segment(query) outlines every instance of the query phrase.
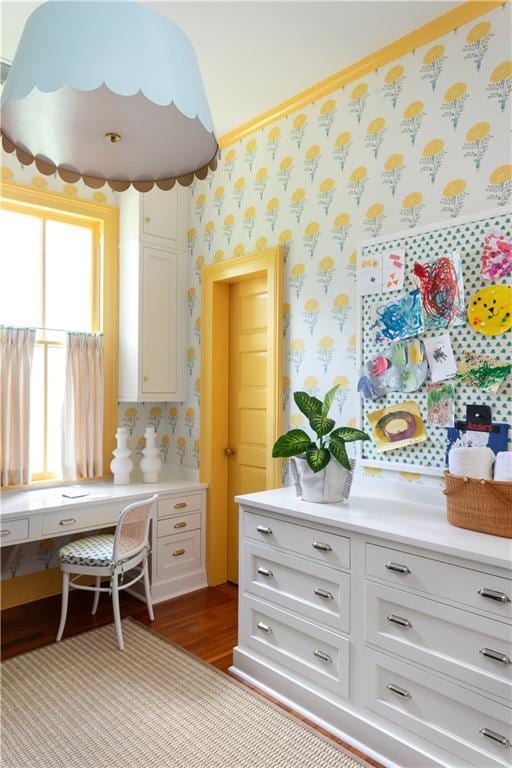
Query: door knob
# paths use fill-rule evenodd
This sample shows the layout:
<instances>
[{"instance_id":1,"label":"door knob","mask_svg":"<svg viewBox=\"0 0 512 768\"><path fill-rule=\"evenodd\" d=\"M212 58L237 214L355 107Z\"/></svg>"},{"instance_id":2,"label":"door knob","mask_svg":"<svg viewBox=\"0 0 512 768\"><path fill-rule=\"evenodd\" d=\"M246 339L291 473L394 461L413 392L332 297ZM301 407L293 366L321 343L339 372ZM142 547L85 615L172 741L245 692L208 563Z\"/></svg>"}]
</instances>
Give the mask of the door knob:
<instances>
[{"instance_id":1,"label":"door knob","mask_svg":"<svg viewBox=\"0 0 512 768\"><path fill-rule=\"evenodd\" d=\"M226 448L224 452L226 456L230 456L235 455L235 450L234 450L231 448Z\"/></svg>"}]
</instances>

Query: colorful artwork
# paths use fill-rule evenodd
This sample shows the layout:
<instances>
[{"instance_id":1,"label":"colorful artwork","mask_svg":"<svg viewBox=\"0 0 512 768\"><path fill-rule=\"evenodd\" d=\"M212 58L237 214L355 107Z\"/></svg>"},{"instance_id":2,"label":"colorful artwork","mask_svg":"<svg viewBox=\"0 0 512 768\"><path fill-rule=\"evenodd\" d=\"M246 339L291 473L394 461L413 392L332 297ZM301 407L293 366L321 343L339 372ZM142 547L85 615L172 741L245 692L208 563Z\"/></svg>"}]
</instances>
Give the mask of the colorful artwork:
<instances>
[{"instance_id":1,"label":"colorful artwork","mask_svg":"<svg viewBox=\"0 0 512 768\"><path fill-rule=\"evenodd\" d=\"M419 339L413 339L406 342L396 342L392 344L387 355L381 354L366 363L361 371L357 387L359 392L364 398L374 400L390 392L414 392L424 383L428 371L428 367L423 344Z\"/></svg>"},{"instance_id":2,"label":"colorful artwork","mask_svg":"<svg viewBox=\"0 0 512 768\"><path fill-rule=\"evenodd\" d=\"M414 290L393 301L377 306L376 311L376 319L374 325L376 329L376 339L380 344L389 341L398 341L424 332L424 323L419 290Z\"/></svg>"},{"instance_id":3,"label":"colorful artwork","mask_svg":"<svg viewBox=\"0 0 512 768\"><path fill-rule=\"evenodd\" d=\"M453 382L445 382L441 383L433 383L427 385L427 423L434 426L449 427L454 427L455 404L454 400L455 394L455 388Z\"/></svg>"},{"instance_id":4,"label":"colorful artwork","mask_svg":"<svg viewBox=\"0 0 512 768\"><path fill-rule=\"evenodd\" d=\"M451 343L450 335L447 333L434 338L424 338L425 349L431 372L431 376L432 382L438 382L455 376L457 371L457 367Z\"/></svg>"},{"instance_id":5,"label":"colorful artwork","mask_svg":"<svg viewBox=\"0 0 512 768\"><path fill-rule=\"evenodd\" d=\"M512 371L512 365L506 362L497 360L492 357L469 351L463 352L463 359L459 362L456 379L463 384L481 389L496 394L503 382Z\"/></svg>"},{"instance_id":6,"label":"colorful artwork","mask_svg":"<svg viewBox=\"0 0 512 768\"><path fill-rule=\"evenodd\" d=\"M453 253L439 257L435 257L424 262L415 262L413 269L413 280L420 291L423 310L425 317L425 330L446 328L451 325L459 325L464 323L464 294L461 257L458 251Z\"/></svg>"},{"instance_id":7,"label":"colorful artwork","mask_svg":"<svg viewBox=\"0 0 512 768\"><path fill-rule=\"evenodd\" d=\"M504 277L508 275L512 272L512 238L507 236L498 230L492 229L486 234L482 254L482 275L485 280L496 280Z\"/></svg>"},{"instance_id":8,"label":"colorful artwork","mask_svg":"<svg viewBox=\"0 0 512 768\"><path fill-rule=\"evenodd\" d=\"M369 414L368 417L372 430L375 445L378 452L384 452L423 442L428 438L418 405L415 401L404 401L404 402L382 408Z\"/></svg>"},{"instance_id":9,"label":"colorful artwork","mask_svg":"<svg viewBox=\"0 0 512 768\"><path fill-rule=\"evenodd\" d=\"M397 290L402 290L404 281L405 253L404 249L396 249L372 255L372 257L362 259L360 264L359 281L358 287L360 295L366 295Z\"/></svg>"},{"instance_id":10,"label":"colorful artwork","mask_svg":"<svg viewBox=\"0 0 512 768\"><path fill-rule=\"evenodd\" d=\"M512 286L504 285L490 285L476 292L472 297L469 304L467 313L468 321L474 330L487 336L501 335L512 328Z\"/></svg>"}]
</instances>

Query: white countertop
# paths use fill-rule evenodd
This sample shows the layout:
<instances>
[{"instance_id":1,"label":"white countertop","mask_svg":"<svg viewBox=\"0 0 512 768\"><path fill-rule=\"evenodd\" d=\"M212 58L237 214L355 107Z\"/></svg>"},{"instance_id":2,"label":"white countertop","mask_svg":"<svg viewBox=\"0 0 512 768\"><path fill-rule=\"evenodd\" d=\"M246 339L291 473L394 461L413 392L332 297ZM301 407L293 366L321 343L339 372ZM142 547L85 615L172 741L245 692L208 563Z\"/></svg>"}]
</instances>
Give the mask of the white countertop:
<instances>
[{"instance_id":1,"label":"white countertop","mask_svg":"<svg viewBox=\"0 0 512 768\"><path fill-rule=\"evenodd\" d=\"M379 482L371 481L371 483L355 483L348 503L325 504L305 502L298 499L293 486L235 497L238 503L272 513L276 513L305 522L327 525L417 547L431 550L507 569L512 568L512 540L459 528L450 525L446 518L444 496L439 489L416 487L404 488L405 483Z\"/></svg>"}]
</instances>

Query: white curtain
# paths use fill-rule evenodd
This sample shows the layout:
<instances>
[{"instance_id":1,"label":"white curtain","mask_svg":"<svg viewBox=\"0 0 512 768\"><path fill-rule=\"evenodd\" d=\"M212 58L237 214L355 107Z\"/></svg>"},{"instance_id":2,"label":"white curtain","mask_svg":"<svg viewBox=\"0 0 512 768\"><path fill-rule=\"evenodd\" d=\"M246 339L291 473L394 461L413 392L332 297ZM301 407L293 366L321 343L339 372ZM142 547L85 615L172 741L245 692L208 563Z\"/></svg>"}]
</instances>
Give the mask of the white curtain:
<instances>
[{"instance_id":1,"label":"white curtain","mask_svg":"<svg viewBox=\"0 0 512 768\"><path fill-rule=\"evenodd\" d=\"M103 444L104 388L103 346L103 336L83 333L66 333L66 375L63 411L62 436L62 452L63 476L65 480L92 478L103 474Z\"/></svg>"},{"instance_id":2,"label":"white curtain","mask_svg":"<svg viewBox=\"0 0 512 768\"><path fill-rule=\"evenodd\" d=\"M0 326L0 486L27 484L30 480L29 456L30 414L30 390L31 370L35 340L35 330Z\"/></svg>"}]
</instances>

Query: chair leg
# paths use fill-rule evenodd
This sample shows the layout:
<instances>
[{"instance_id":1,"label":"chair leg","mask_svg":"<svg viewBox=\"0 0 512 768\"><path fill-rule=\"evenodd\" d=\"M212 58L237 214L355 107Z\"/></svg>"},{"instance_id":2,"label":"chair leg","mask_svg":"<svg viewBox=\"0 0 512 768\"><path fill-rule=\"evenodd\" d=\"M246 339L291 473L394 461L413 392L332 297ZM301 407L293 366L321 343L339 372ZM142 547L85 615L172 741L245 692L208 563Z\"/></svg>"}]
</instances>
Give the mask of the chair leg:
<instances>
[{"instance_id":1,"label":"chair leg","mask_svg":"<svg viewBox=\"0 0 512 768\"><path fill-rule=\"evenodd\" d=\"M149 617L150 621L154 621L154 614L151 597L150 584L149 577L148 562L147 557L144 561L143 566L145 597Z\"/></svg>"},{"instance_id":2,"label":"chair leg","mask_svg":"<svg viewBox=\"0 0 512 768\"><path fill-rule=\"evenodd\" d=\"M116 632L119 650L124 650L124 645L121 622L119 600L118 575L116 572L112 577L112 598L114 618Z\"/></svg>"},{"instance_id":3,"label":"chair leg","mask_svg":"<svg viewBox=\"0 0 512 768\"><path fill-rule=\"evenodd\" d=\"M91 610L92 615L95 615L98 607L100 595L100 593L99 589L101 585L101 578L100 576L96 576L95 582L95 586L97 591L95 592L94 597L92 611Z\"/></svg>"},{"instance_id":4,"label":"chair leg","mask_svg":"<svg viewBox=\"0 0 512 768\"><path fill-rule=\"evenodd\" d=\"M60 622L56 639L57 643L61 640L65 626L67 615L68 605L69 589L70 573L66 571L63 572L62 588L62 592L61 615Z\"/></svg>"}]
</instances>

